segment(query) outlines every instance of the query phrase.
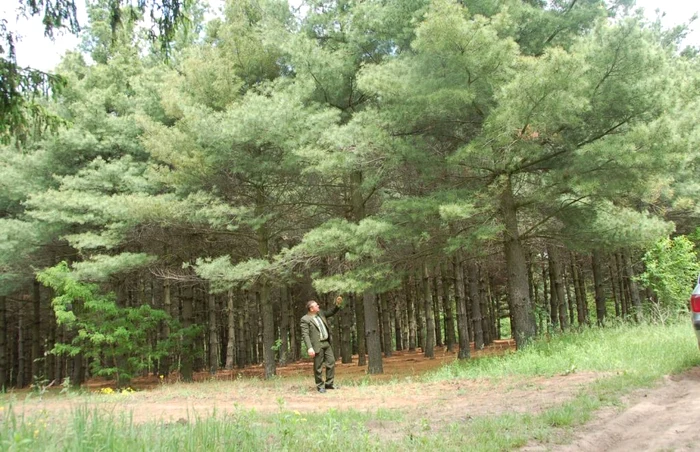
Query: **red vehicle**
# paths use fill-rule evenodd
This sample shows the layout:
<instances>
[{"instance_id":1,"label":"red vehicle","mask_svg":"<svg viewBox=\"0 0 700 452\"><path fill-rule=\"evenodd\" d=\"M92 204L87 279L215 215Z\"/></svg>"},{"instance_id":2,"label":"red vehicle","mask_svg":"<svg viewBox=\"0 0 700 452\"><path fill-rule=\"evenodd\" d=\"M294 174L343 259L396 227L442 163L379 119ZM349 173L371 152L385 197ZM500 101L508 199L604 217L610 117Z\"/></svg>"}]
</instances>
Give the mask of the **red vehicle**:
<instances>
[{"instance_id":1,"label":"red vehicle","mask_svg":"<svg viewBox=\"0 0 700 452\"><path fill-rule=\"evenodd\" d=\"M698 340L698 345L700 348L700 275L698 281L693 292L690 299L690 307L692 323Z\"/></svg>"}]
</instances>

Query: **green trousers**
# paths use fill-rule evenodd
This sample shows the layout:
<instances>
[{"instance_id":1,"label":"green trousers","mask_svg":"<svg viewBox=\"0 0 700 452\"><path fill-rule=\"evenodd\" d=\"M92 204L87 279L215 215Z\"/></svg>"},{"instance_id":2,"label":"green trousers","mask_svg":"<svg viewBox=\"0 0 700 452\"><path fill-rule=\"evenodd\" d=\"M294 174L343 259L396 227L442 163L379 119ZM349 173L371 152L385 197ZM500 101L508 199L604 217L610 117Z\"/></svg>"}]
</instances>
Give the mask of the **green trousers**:
<instances>
[{"instance_id":1,"label":"green trousers","mask_svg":"<svg viewBox=\"0 0 700 452\"><path fill-rule=\"evenodd\" d=\"M320 341L321 348L314 357L314 377L317 388L324 387L324 382L322 376L324 365L326 369L326 373L325 386L333 386L335 366L335 358L332 346L328 341Z\"/></svg>"}]
</instances>

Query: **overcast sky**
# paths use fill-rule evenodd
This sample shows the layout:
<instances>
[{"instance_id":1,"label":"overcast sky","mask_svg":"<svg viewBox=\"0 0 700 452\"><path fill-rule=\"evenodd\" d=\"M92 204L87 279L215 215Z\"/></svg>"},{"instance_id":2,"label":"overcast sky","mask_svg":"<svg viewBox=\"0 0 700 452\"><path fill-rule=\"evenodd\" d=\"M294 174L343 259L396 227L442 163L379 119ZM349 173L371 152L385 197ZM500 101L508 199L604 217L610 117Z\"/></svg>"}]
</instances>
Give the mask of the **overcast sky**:
<instances>
[{"instance_id":1,"label":"overcast sky","mask_svg":"<svg viewBox=\"0 0 700 452\"><path fill-rule=\"evenodd\" d=\"M16 10L19 0L0 0L0 18L7 19L9 28L22 36L22 40L17 44L16 49L18 63L22 66L28 66L42 70L49 71L57 65L66 50L74 49L78 45L79 39L72 35L64 33L56 36L54 41L43 36L43 27L39 18L35 17L31 19L16 18ZM665 14L663 21L665 26L670 27L685 22L700 10L700 5L697 1L689 0L637 0L637 5L644 8L648 17L652 18L656 17L655 11L659 10ZM700 46L700 21L696 21L685 43ZM81 25L86 20L83 6L81 13ZM84 5L84 0L76 0L79 5Z\"/></svg>"}]
</instances>

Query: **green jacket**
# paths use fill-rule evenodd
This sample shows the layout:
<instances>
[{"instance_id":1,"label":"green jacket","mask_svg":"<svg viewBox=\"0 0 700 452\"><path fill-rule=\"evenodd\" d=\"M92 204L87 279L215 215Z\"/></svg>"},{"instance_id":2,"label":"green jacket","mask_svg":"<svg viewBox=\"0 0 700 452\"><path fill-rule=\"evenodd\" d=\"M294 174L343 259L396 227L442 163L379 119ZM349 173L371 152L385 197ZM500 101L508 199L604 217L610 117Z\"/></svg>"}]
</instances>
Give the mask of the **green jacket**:
<instances>
[{"instance_id":1,"label":"green jacket","mask_svg":"<svg viewBox=\"0 0 700 452\"><path fill-rule=\"evenodd\" d=\"M302 338L306 346L306 350L313 348L316 353L319 353L321 348L320 343L320 331L316 323L313 319L314 316L308 314L301 317L301 326ZM326 317L331 317L337 313L340 308L337 306L332 306L334 307L327 311L320 311L316 314L324 324L329 335L328 340L330 343L331 339L331 330Z\"/></svg>"}]
</instances>

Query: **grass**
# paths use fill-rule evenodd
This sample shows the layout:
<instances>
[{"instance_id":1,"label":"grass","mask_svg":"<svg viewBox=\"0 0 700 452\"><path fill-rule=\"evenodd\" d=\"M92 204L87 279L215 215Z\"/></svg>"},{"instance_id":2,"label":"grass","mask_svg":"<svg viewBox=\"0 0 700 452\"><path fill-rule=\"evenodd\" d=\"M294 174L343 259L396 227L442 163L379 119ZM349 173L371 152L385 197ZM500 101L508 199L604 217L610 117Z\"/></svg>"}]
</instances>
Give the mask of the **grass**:
<instances>
[{"instance_id":1,"label":"grass","mask_svg":"<svg viewBox=\"0 0 700 452\"><path fill-rule=\"evenodd\" d=\"M633 389L650 385L663 375L678 373L700 363L700 356L693 333L686 321L669 326L647 325L634 326L624 325L603 329L591 329L578 334L566 334L540 340L524 351L503 356L453 363L421 378L427 382L446 380L547 376L586 371L602 373L607 376L592 383L573 399L539 413L513 413L497 416L481 416L436 420L407 415L397 410L377 409L373 411L331 410L321 413L302 413L286 409L284 399L280 396L278 413L262 413L241 409L227 413L192 413L177 422L155 422L135 424L129 414L108 412L100 403L100 397L94 395L70 396L85 403L64 418L48 413L26 418L14 413L10 396L0 397L0 450L85 451L89 450L170 451L286 450L293 451L337 450L350 451L385 450L452 450L493 451L512 450L534 441L551 445L566 442L574 428L590 420L600 407L619 404L621 396ZM204 392L253 390L259 382L210 382L194 385L165 385L153 397L160 400L183 396L197 398Z\"/></svg>"},{"instance_id":2,"label":"grass","mask_svg":"<svg viewBox=\"0 0 700 452\"><path fill-rule=\"evenodd\" d=\"M696 340L688 321L665 326L644 324L639 326L621 325L609 328L592 328L576 334L564 334L537 341L526 350L502 356L468 361L457 361L425 376L429 380L442 380L454 378L494 378L510 376L548 376L579 371L608 372L623 372L632 373L642 379L653 380L663 375L680 372L700 363Z\"/></svg>"}]
</instances>

